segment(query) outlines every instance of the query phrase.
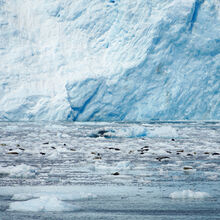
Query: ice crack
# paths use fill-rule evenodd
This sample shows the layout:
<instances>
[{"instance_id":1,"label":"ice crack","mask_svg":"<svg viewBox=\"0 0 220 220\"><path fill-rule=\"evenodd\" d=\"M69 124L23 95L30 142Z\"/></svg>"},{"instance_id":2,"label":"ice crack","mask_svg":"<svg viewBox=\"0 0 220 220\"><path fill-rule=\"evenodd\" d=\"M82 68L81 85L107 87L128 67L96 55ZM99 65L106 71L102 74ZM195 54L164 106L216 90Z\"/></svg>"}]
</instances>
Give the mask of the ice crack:
<instances>
[{"instance_id":1,"label":"ice crack","mask_svg":"<svg viewBox=\"0 0 220 220\"><path fill-rule=\"evenodd\" d=\"M201 7L205 0L196 0L194 4L193 5L190 15L191 19L190 17L189 26L189 31L192 31L194 25L197 19L199 11Z\"/></svg>"}]
</instances>

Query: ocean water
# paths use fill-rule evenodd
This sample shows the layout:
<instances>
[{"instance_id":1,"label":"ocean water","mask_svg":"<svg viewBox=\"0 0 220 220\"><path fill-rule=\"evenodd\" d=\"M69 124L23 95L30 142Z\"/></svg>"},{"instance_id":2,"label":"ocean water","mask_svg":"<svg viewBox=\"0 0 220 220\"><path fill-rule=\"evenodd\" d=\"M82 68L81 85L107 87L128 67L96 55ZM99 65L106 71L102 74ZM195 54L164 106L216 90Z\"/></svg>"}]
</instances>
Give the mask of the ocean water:
<instances>
[{"instance_id":1,"label":"ocean water","mask_svg":"<svg viewBox=\"0 0 220 220\"><path fill-rule=\"evenodd\" d=\"M220 121L152 121L143 123L97 123L61 122L57 123L43 122L0 122L0 220L23 219L220 219Z\"/></svg>"}]
</instances>

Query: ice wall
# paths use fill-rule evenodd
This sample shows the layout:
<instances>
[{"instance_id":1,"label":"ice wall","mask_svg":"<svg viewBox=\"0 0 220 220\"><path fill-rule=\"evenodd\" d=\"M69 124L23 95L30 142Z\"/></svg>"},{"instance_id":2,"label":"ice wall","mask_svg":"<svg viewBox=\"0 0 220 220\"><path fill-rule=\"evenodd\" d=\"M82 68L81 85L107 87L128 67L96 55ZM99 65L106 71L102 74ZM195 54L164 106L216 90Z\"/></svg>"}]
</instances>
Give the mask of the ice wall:
<instances>
[{"instance_id":1,"label":"ice wall","mask_svg":"<svg viewBox=\"0 0 220 220\"><path fill-rule=\"evenodd\" d=\"M26 0L0 0L0 120L102 120L109 121L116 120L137 121L153 119L220 119L220 0L92 0L40 0L36 1Z\"/></svg>"}]
</instances>

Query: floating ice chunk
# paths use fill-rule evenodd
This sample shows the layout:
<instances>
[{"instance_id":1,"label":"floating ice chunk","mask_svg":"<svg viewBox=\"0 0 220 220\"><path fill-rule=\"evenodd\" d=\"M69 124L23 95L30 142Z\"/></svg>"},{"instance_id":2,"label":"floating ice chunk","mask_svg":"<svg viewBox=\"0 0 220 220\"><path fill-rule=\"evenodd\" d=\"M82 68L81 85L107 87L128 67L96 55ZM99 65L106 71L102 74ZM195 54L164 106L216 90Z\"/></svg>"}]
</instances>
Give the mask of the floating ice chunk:
<instances>
[{"instance_id":1,"label":"floating ice chunk","mask_svg":"<svg viewBox=\"0 0 220 220\"><path fill-rule=\"evenodd\" d=\"M112 129L108 132L107 132L104 134L110 137L121 137L134 138L143 137L147 136L147 128L143 126L137 125L132 125L134 126L127 127L123 127L119 129L112 130Z\"/></svg>"},{"instance_id":2,"label":"floating ice chunk","mask_svg":"<svg viewBox=\"0 0 220 220\"><path fill-rule=\"evenodd\" d=\"M82 199L90 199L97 198L97 195L91 193L87 193L81 192L80 195Z\"/></svg>"},{"instance_id":3,"label":"floating ice chunk","mask_svg":"<svg viewBox=\"0 0 220 220\"><path fill-rule=\"evenodd\" d=\"M73 211L75 208L70 204L66 202L64 202L58 199L57 197L53 196L41 196L41 197L36 199L32 199L27 201L12 202L10 205L8 210L11 211L30 211L34 212L45 211L54 211L58 212L62 211Z\"/></svg>"},{"instance_id":4,"label":"floating ice chunk","mask_svg":"<svg viewBox=\"0 0 220 220\"><path fill-rule=\"evenodd\" d=\"M121 161L120 163L119 161L116 167L116 169L123 170L128 169L132 169L133 165L130 161Z\"/></svg>"},{"instance_id":5,"label":"floating ice chunk","mask_svg":"<svg viewBox=\"0 0 220 220\"><path fill-rule=\"evenodd\" d=\"M117 171L128 171L135 167L134 166L131 162L127 161L122 161L111 165L107 165L103 163L96 163L95 165L91 165L87 168L90 170L94 172L95 171L100 172L104 172L110 174Z\"/></svg>"},{"instance_id":6,"label":"floating ice chunk","mask_svg":"<svg viewBox=\"0 0 220 220\"><path fill-rule=\"evenodd\" d=\"M149 135L147 136L154 137L178 137L178 133L176 129L170 126L164 126L155 128L154 129L149 131Z\"/></svg>"},{"instance_id":7,"label":"floating ice chunk","mask_svg":"<svg viewBox=\"0 0 220 220\"><path fill-rule=\"evenodd\" d=\"M52 152L49 156L47 156L48 159L53 160L57 159L61 156L60 155L57 151Z\"/></svg>"},{"instance_id":8,"label":"floating ice chunk","mask_svg":"<svg viewBox=\"0 0 220 220\"><path fill-rule=\"evenodd\" d=\"M196 192L189 190L184 190L182 191L177 191L170 194L169 197L173 199L203 199L211 196L208 193L204 192Z\"/></svg>"},{"instance_id":9,"label":"floating ice chunk","mask_svg":"<svg viewBox=\"0 0 220 220\"><path fill-rule=\"evenodd\" d=\"M5 167L0 167L0 176L5 175L9 175L10 174L8 169Z\"/></svg>"},{"instance_id":10,"label":"floating ice chunk","mask_svg":"<svg viewBox=\"0 0 220 220\"><path fill-rule=\"evenodd\" d=\"M32 199L35 197L31 194L24 193L20 193L18 194L14 194L11 199L12 200L23 201Z\"/></svg>"},{"instance_id":11,"label":"floating ice chunk","mask_svg":"<svg viewBox=\"0 0 220 220\"><path fill-rule=\"evenodd\" d=\"M142 126L136 126L138 125L127 128L123 129L120 131L119 132L119 136L133 138L139 137L143 137L147 136L147 130L146 128Z\"/></svg>"},{"instance_id":12,"label":"floating ice chunk","mask_svg":"<svg viewBox=\"0 0 220 220\"><path fill-rule=\"evenodd\" d=\"M20 165L15 166L1 167L0 168L0 173L3 174L7 174L12 177L21 178L25 178L32 177L36 175L38 171L37 168L24 164L20 164Z\"/></svg>"}]
</instances>

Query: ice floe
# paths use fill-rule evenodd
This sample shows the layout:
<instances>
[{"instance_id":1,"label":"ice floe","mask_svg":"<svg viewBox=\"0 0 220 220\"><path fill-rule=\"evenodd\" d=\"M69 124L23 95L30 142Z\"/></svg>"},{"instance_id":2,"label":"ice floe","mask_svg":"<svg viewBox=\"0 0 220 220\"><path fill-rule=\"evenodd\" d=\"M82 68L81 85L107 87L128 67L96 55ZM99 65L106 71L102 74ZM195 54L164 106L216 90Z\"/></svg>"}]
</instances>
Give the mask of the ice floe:
<instances>
[{"instance_id":1,"label":"ice floe","mask_svg":"<svg viewBox=\"0 0 220 220\"><path fill-rule=\"evenodd\" d=\"M41 196L40 198L32 199L25 201L18 201L10 203L9 209L7 210L12 211L30 211L34 212L45 211L52 211L57 212L72 211L76 208L74 206L66 202L64 202L58 199L57 197L53 196Z\"/></svg>"},{"instance_id":2,"label":"ice floe","mask_svg":"<svg viewBox=\"0 0 220 220\"><path fill-rule=\"evenodd\" d=\"M210 195L206 192L199 192L198 190L198 192L190 190L184 190L182 191L177 191L170 194L169 197L173 199L202 199L210 197Z\"/></svg>"},{"instance_id":3,"label":"ice floe","mask_svg":"<svg viewBox=\"0 0 220 220\"><path fill-rule=\"evenodd\" d=\"M178 133L176 129L174 127L168 126L160 126L162 127L157 127L150 130L149 131L149 136L152 137L178 137Z\"/></svg>"},{"instance_id":4,"label":"ice floe","mask_svg":"<svg viewBox=\"0 0 220 220\"><path fill-rule=\"evenodd\" d=\"M0 174L3 174L8 175L12 177L19 178L24 178L33 177L38 174L38 169L32 166L31 166L24 164L20 164L20 165L4 167L0 167Z\"/></svg>"}]
</instances>

